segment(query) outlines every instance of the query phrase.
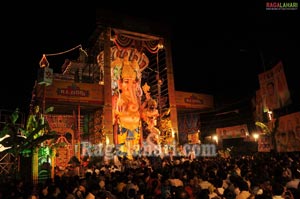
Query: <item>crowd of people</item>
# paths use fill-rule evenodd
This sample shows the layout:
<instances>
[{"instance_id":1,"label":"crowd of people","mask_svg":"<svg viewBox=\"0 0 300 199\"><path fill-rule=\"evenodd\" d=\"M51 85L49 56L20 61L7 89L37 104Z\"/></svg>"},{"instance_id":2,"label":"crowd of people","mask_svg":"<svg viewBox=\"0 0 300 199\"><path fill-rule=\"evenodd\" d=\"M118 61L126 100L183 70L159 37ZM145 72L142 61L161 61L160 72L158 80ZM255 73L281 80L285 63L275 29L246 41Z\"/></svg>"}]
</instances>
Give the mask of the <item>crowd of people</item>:
<instances>
[{"instance_id":1,"label":"crowd of people","mask_svg":"<svg viewBox=\"0 0 300 199\"><path fill-rule=\"evenodd\" d=\"M61 175L56 175L53 179L49 179L34 186L29 184L24 184L24 180L10 181L2 182L2 186L0 186L0 198L21 199L31 199L35 198L42 199L178 199L264 199L275 199L279 198L290 199L296 199L300 198L300 153L296 152L290 153L256 153L251 155L231 156L224 158L218 156L214 157L197 157L192 160L187 157L181 156L174 157L172 160L167 157L137 157L132 160L124 159L120 159L119 164L113 162L107 163L99 163L89 166L82 177L66 172Z\"/></svg>"}]
</instances>

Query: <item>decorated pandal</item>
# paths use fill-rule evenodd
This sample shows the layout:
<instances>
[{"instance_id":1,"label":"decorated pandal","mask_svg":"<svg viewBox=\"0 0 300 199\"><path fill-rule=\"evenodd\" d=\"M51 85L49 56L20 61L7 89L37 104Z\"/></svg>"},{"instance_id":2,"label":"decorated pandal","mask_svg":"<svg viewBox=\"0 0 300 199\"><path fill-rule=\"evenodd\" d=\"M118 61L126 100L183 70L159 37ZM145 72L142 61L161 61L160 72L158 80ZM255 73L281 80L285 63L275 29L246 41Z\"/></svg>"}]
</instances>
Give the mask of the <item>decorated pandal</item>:
<instances>
[{"instance_id":1,"label":"decorated pandal","mask_svg":"<svg viewBox=\"0 0 300 199\"><path fill-rule=\"evenodd\" d=\"M112 103L114 131L114 142L119 156L125 155L127 158L132 159L134 155L154 155L154 153L162 155L161 145L166 144L171 145L173 141L171 132L167 136L162 135L161 131L157 126L157 120L160 116L157 105L157 100L151 97L150 87L146 82L142 87L142 71L148 66L149 61L146 55L133 48L128 49L119 49L113 46L112 50L111 73ZM170 122L168 117L164 118L160 117L160 122L164 132L168 132L172 131ZM98 62L102 68L103 66L103 54L99 54L98 58ZM163 136L166 143L161 143L162 138Z\"/></svg>"}]
</instances>

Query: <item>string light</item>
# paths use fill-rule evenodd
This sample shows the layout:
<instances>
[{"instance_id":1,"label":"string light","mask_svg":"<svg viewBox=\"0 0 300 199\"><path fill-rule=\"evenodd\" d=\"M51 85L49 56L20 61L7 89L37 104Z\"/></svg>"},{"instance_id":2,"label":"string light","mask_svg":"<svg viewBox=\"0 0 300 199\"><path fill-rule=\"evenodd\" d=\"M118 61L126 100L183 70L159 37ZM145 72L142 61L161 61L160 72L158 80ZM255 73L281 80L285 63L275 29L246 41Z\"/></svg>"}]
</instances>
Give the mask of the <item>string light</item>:
<instances>
[{"instance_id":1,"label":"string light","mask_svg":"<svg viewBox=\"0 0 300 199\"><path fill-rule=\"evenodd\" d=\"M68 50L56 53L47 54L43 54L42 58L39 63L40 67L42 68L49 67L50 64L49 63L47 59L47 56L55 56L65 54L69 52L73 51L79 48L79 49L87 58L87 55L86 50L85 52L82 48L82 45L80 45L82 44L78 45Z\"/></svg>"},{"instance_id":2,"label":"string light","mask_svg":"<svg viewBox=\"0 0 300 199\"><path fill-rule=\"evenodd\" d=\"M49 54L43 54L46 56L55 56L64 54L70 52L79 48L83 49L82 48L82 45L81 44L77 46L68 50L61 52Z\"/></svg>"}]
</instances>

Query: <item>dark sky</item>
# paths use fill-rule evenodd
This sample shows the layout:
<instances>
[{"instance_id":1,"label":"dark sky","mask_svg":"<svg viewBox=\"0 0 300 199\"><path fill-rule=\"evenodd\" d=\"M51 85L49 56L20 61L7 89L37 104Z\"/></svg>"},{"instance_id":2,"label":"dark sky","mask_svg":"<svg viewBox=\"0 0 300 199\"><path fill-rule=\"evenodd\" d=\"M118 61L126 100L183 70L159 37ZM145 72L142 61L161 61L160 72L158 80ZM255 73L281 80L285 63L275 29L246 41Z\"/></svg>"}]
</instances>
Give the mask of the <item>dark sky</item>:
<instances>
[{"instance_id":1,"label":"dark sky","mask_svg":"<svg viewBox=\"0 0 300 199\"><path fill-rule=\"evenodd\" d=\"M259 88L257 75L261 72L270 68L279 60L283 61L289 86L293 93L298 92L299 87L298 72L300 64L299 57L300 53L299 30L299 11L286 10L276 11L267 11L265 3L253 3L241 5L237 4L232 5L228 3L200 3L196 5L181 6L181 4L170 7L165 6L161 7L153 3L145 9L142 5L134 5L138 7L114 7L116 12L121 12L133 16L149 19L157 22L166 21L172 28L172 35L171 40L176 90L212 94L218 98L224 97L234 100L254 94L255 90ZM4 45L2 50L1 83L1 93L0 108L13 110L18 107L25 111L28 109L36 74L42 54L48 54L60 52L70 49L80 44L84 45L95 29L96 25L95 9L91 6L84 6L75 8L63 8L58 6L52 9L48 7L14 12L6 16L2 16L2 37ZM50 67L61 67L54 66L50 63Z\"/></svg>"}]
</instances>

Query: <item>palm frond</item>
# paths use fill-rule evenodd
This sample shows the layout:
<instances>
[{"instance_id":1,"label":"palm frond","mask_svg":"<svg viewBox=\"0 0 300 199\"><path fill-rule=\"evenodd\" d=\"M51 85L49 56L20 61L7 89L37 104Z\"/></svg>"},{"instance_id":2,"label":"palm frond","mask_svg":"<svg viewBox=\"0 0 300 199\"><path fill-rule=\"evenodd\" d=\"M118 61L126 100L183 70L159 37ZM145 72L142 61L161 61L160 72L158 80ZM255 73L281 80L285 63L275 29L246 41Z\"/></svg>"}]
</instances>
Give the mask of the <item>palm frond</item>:
<instances>
[{"instance_id":1,"label":"palm frond","mask_svg":"<svg viewBox=\"0 0 300 199\"><path fill-rule=\"evenodd\" d=\"M264 135L265 134L271 134L271 131L267 125L261 122L255 122L255 125L261 128Z\"/></svg>"}]
</instances>

